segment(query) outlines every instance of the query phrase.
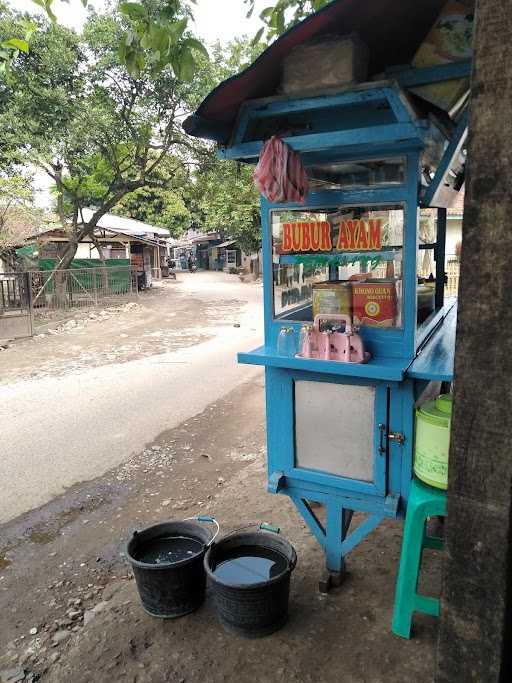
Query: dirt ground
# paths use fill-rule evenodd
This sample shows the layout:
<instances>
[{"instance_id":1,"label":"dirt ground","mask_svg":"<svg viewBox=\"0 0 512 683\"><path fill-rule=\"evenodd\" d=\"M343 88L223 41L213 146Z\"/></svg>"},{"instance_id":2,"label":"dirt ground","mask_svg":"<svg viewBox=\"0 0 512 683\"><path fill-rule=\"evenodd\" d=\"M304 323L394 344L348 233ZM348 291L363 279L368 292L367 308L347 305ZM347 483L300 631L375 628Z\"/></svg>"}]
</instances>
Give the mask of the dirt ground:
<instances>
[{"instance_id":1,"label":"dirt ground","mask_svg":"<svg viewBox=\"0 0 512 683\"><path fill-rule=\"evenodd\" d=\"M118 363L186 348L211 339L219 325L236 324L239 320L239 312L246 302L225 296L221 285L230 286L234 276L226 276L226 284L217 273L211 273L211 283L207 273L200 273L197 278L189 277L187 273L174 280L157 281L151 289L142 292L132 301L116 305L74 311L64 319L53 317L45 318L45 325L37 329L33 338L19 340L4 347L0 346L0 377L2 383L78 371L113 363ZM204 289L210 283L211 290L208 297L196 295L198 288ZM244 286L247 292L257 291L258 285L250 284Z\"/></svg>"},{"instance_id":2,"label":"dirt ground","mask_svg":"<svg viewBox=\"0 0 512 683\"><path fill-rule=\"evenodd\" d=\"M51 503L0 527L0 680L88 683L172 683L239 681L285 681L361 683L427 683L432 681L435 662L437 620L418 615L413 638L408 642L391 635L390 625L402 528L399 523L386 523L349 555L349 577L343 586L324 597L317 590L323 566L323 553L286 496L266 494L263 395L263 378L242 385L200 414L149 444L144 451L100 479L76 487ZM215 514L225 531L265 520L279 526L298 552L298 565L292 576L289 623L279 632L262 640L246 640L226 634L216 620L210 592L201 610L177 620L158 620L147 615L141 607L123 548L132 531L166 519L184 518L201 512ZM439 591L439 557L428 551L423 583L435 596Z\"/></svg>"}]
</instances>

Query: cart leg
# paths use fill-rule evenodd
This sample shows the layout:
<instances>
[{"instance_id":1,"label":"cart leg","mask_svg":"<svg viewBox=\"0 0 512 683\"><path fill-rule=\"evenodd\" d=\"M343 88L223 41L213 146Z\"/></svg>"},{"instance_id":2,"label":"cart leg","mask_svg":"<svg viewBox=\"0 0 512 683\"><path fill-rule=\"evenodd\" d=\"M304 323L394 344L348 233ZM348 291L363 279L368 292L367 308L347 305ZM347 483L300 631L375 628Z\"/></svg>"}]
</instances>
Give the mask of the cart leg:
<instances>
[{"instance_id":1,"label":"cart leg","mask_svg":"<svg viewBox=\"0 0 512 683\"><path fill-rule=\"evenodd\" d=\"M352 511L344 508L333 502L327 504L326 535L326 571L321 578L319 582L319 591L326 594L331 588L340 586L344 581L346 577L346 565L342 550L342 544L347 534L352 516Z\"/></svg>"}]
</instances>

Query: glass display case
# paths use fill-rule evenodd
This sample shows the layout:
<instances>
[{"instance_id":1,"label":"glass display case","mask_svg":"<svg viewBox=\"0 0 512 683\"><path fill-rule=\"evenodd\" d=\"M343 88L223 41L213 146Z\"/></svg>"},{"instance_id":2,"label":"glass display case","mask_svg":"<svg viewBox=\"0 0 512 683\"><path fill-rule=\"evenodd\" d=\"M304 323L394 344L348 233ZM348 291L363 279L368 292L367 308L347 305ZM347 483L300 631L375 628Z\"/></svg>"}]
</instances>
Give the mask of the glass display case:
<instances>
[{"instance_id":1,"label":"glass display case","mask_svg":"<svg viewBox=\"0 0 512 683\"><path fill-rule=\"evenodd\" d=\"M307 168L311 188L324 190L331 189L351 189L361 187L378 187L401 184L405 181L406 161L404 157L384 159L380 158L349 161L333 161L313 164Z\"/></svg>"},{"instance_id":2,"label":"glass display case","mask_svg":"<svg viewBox=\"0 0 512 683\"><path fill-rule=\"evenodd\" d=\"M382 329L402 328L403 281L404 207L400 205L364 207L340 206L322 210L272 210L271 217L273 284L273 313L276 320L313 321L317 315L348 314L357 326L374 327Z\"/></svg>"}]
</instances>

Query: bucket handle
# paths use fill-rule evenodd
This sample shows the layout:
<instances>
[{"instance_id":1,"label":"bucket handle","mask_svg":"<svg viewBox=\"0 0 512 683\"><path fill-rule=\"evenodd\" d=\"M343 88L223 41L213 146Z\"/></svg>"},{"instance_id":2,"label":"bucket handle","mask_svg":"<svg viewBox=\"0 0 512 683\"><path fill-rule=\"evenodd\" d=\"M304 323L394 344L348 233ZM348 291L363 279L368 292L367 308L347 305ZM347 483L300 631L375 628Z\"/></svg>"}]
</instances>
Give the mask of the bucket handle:
<instances>
[{"instance_id":1,"label":"bucket handle","mask_svg":"<svg viewBox=\"0 0 512 683\"><path fill-rule=\"evenodd\" d=\"M280 527L274 526L268 523L264 522L253 522L240 527L234 529L228 533L223 536L223 540L224 540L242 531L255 527L260 531L264 531L271 532L276 534L280 534Z\"/></svg>"},{"instance_id":2,"label":"bucket handle","mask_svg":"<svg viewBox=\"0 0 512 683\"><path fill-rule=\"evenodd\" d=\"M259 525L259 530L269 532L269 533L280 534L280 527L275 526L264 522ZM296 553L293 558L293 559L289 560L289 567L292 572L295 567L297 562Z\"/></svg>"},{"instance_id":3,"label":"bucket handle","mask_svg":"<svg viewBox=\"0 0 512 683\"><path fill-rule=\"evenodd\" d=\"M237 533L243 530L256 526L259 531L263 531L274 534L279 535L281 530L280 527L275 526L265 522L260 523L255 523L246 525L242 527L235 529L222 538L224 540ZM290 571L294 569L297 563L297 559L296 554L293 559L289 560L289 565Z\"/></svg>"},{"instance_id":4,"label":"bucket handle","mask_svg":"<svg viewBox=\"0 0 512 683\"><path fill-rule=\"evenodd\" d=\"M208 523L212 523L216 525L216 531L214 535L210 541L205 545L208 547L213 544L218 535L220 531L220 525L214 517L210 515L198 515L192 517L186 518L182 521L189 521L193 520Z\"/></svg>"},{"instance_id":5,"label":"bucket handle","mask_svg":"<svg viewBox=\"0 0 512 683\"><path fill-rule=\"evenodd\" d=\"M280 534L281 528L267 523L261 523L259 526L259 530L260 530L276 534ZM289 562L289 567L292 572L295 568L297 563L297 557L295 553L294 556Z\"/></svg>"}]
</instances>

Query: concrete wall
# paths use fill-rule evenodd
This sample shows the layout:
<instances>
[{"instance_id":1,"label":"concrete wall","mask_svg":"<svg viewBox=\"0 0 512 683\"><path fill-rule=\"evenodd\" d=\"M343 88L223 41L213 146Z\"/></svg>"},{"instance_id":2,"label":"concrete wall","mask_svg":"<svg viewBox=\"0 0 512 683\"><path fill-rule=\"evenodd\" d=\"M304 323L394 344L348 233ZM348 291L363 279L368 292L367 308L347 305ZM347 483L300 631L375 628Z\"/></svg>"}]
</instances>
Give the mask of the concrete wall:
<instances>
[{"instance_id":1,"label":"concrete wall","mask_svg":"<svg viewBox=\"0 0 512 683\"><path fill-rule=\"evenodd\" d=\"M97 250L94 246L87 243L82 243L78 245L77 252L75 258L80 259L98 259L99 255ZM111 248L108 246L103 249L103 251L105 258L112 258L111 252ZM119 243L118 245L119 249L124 248L125 254L123 258L128 258L128 251L123 245ZM118 249L115 250L116 256L119 252Z\"/></svg>"}]
</instances>

